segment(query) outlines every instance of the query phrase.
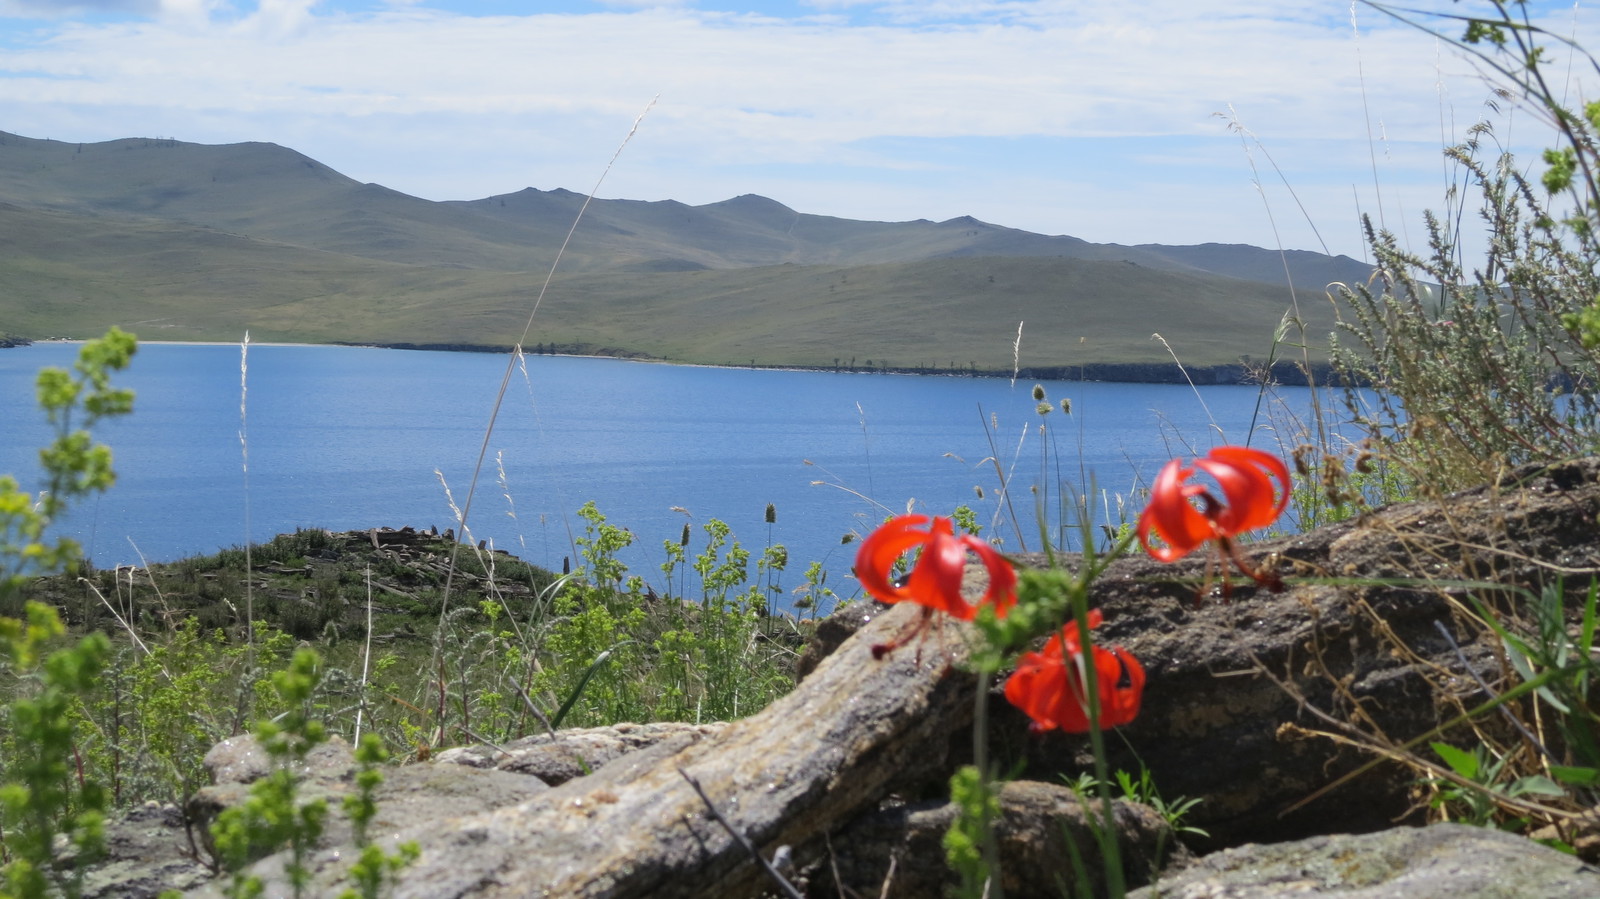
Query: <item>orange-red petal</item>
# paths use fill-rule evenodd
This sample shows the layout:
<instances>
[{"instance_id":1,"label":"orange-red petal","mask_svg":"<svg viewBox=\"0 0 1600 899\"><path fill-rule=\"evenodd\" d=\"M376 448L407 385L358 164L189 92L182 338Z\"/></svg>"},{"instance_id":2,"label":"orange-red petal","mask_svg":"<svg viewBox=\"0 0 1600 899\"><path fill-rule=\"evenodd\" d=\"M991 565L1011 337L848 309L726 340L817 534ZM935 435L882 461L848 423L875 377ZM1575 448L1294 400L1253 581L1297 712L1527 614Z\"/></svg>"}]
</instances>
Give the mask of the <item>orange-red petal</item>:
<instances>
[{"instance_id":1,"label":"orange-red petal","mask_svg":"<svg viewBox=\"0 0 1600 899\"><path fill-rule=\"evenodd\" d=\"M973 618L979 605L991 603L997 614L1003 617L1015 599L1016 575L1010 564L988 544L970 535L955 536L950 518L910 515L893 518L864 540L857 557L856 574L866 592L885 602L911 601L967 621ZM976 604L967 601L962 592L969 552L976 554L989 573L989 588ZM918 547L923 551L904 580L897 586L888 576L902 556Z\"/></svg>"},{"instance_id":2,"label":"orange-red petal","mask_svg":"<svg viewBox=\"0 0 1600 899\"><path fill-rule=\"evenodd\" d=\"M1245 447L1224 446L1213 449L1206 458L1195 463L1216 478L1224 494L1224 507L1217 515L1218 525L1225 535L1231 536L1265 527L1276 521L1288 502L1290 494L1290 479L1287 468L1281 459L1269 453Z\"/></svg>"},{"instance_id":3,"label":"orange-red petal","mask_svg":"<svg viewBox=\"0 0 1600 899\"><path fill-rule=\"evenodd\" d=\"M1084 732L1090 729L1082 652L1076 626L1071 624L1051 636L1041 651L1025 653L1004 689L1007 699L1031 718L1036 730L1060 729L1067 732ZM1113 727L1132 722L1139 712L1146 673L1133 655L1118 647L1110 649L1091 645L1089 652L1095 666L1101 727ZM1097 626L1100 620L1098 611L1092 611L1089 627Z\"/></svg>"},{"instance_id":4,"label":"orange-red petal","mask_svg":"<svg viewBox=\"0 0 1600 899\"><path fill-rule=\"evenodd\" d=\"M1137 535L1146 551L1163 562L1175 561L1217 535L1211 523L1189 500L1199 492L1199 488L1185 485L1185 481L1194 474L1195 469L1183 467L1177 459L1168 462L1158 474L1152 486L1149 502L1141 514L1137 527ZM1165 544L1157 546L1156 539Z\"/></svg>"},{"instance_id":5,"label":"orange-red petal","mask_svg":"<svg viewBox=\"0 0 1600 899\"><path fill-rule=\"evenodd\" d=\"M1288 502L1291 484L1288 471L1281 459L1266 452L1245 447L1223 446L1194 461L1192 467L1184 467L1179 460L1171 460L1158 474L1152 486L1150 499L1139 520L1136 532L1143 546L1153 557L1165 562L1175 561L1211 539L1235 535L1265 527L1276 521ZM1222 494L1219 500L1202 485L1185 483L1199 471L1215 480ZM1201 508L1195 508L1194 497L1206 497Z\"/></svg>"}]
</instances>

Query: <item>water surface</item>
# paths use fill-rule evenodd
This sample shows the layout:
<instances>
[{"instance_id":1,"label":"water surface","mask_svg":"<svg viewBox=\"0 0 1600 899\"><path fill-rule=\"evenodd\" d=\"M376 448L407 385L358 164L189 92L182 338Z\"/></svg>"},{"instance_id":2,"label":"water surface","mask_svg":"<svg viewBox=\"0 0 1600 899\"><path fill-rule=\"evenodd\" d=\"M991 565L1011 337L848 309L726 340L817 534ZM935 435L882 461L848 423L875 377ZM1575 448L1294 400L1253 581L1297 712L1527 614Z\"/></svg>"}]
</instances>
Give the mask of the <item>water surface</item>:
<instances>
[{"instance_id":1,"label":"water surface","mask_svg":"<svg viewBox=\"0 0 1600 899\"><path fill-rule=\"evenodd\" d=\"M1051 404L1071 400L1071 414L1037 415L1030 381L709 368L583 358L532 356L515 366L488 444L467 523L474 537L556 569L572 552L569 534L583 525L573 513L587 500L640 539L625 559L635 571L659 583L663 540L677 540L684 522L698 527L721 518L753 553L776 541L791 551L786 584L797 585L806 563L819 559L834 573L829 585L846 592L854 546L840 546L842 534L867 531L892 510L947 514L958 504L970 504L1009 550L1020 548L993 459L1013 486L1012 503L1030 550L1038 545L1035 485L1053 510L1059 486L1095 488L1096 507L1113 519L1137 514L1136 492L1166 459L1229 441L1276 448L1280 436L1299 443L1299 426L1286 410L1308 404L1307 390L1281 387L1265 399L1256 387L1043 382ZM96 430L114 449L119 484L71 514L60 530L81 540L97 566L167 561L303 528L452 527L468 492L509 357L500 355L318 346L249 346L243 395L240 346L146 344L116 383L136 389L135 414ZM50 343L0 351L0 472L15 472L27 489L38 489L36 450L49 435L33 399L32 376L43 365L71 365L77 345ZM777 522L764 520L770 502Z\"/></svg>"}]
</instances>

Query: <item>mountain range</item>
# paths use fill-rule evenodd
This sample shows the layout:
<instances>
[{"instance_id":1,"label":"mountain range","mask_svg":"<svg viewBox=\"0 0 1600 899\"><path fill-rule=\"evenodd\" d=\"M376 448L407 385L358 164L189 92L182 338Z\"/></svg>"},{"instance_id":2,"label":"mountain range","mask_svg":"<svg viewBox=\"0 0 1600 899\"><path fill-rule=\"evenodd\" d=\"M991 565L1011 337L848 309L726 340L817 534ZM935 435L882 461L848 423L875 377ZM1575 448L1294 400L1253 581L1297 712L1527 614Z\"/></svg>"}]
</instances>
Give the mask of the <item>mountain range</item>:
<instances>
[{"instance_id":1,"label":"mountain range","mask_svg":"<svg viewBox=\"0 0 1600 899\"><path fill-rule=\"evenodd\" d=\"M206 145L146 137L80 144L0 134L0 332L29 337L90 336L115 323L148 339L238 341L247 329L253 340L486 348L522 344L530 351L594 352L701 363L974 371L1168 363L1215 366L1271 355L1281 319L1295 307L1317 359L1336 314L1324 285L1365 280L1371 267L1349 258L1235 245L1125 246L1026 232L963 217L945 221L871 222L807 214L765 197L746 195L697 207L674 201L592 200L572 231L587 197L567 190L523 190L467 201L430 201L354 180L294 150L269 143ZM541 287L570 230L572 236L524 341L523 334Z\"/></svg>"}]
</instances>

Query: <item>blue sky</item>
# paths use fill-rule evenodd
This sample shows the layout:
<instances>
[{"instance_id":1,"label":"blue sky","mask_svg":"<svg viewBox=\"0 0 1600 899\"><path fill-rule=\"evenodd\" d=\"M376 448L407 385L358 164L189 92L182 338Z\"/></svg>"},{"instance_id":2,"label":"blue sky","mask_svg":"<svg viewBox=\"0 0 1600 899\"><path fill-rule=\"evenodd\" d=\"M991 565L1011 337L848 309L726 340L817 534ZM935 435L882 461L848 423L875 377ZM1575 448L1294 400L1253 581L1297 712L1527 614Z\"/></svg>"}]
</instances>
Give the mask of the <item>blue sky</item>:
<instances>
[{"instance_id":1,"label":"blue sky","mask_svg":"<svg viewBox=\"0 0 1600 899\"><path fill-rule=\"evenodd\" d=\"M600 189L601 196L708 203L745 193L764 194L803 212L876 220L943 219L964 215L1027 230L1119 243L1246 243L1362 255L1357 216L1365 210L1420 241L1422 210L1441 206L1448 176L1440 150L1485 116L1530 163L1551 133L1534 115L1508 104L1489 110L1490 87L1474 62L1444 44L1358 5L1317 0L781 0L769 2L608 0L0 0L0 131L77 142L153 135L203 143L270 141L297 149L354 177L430 199L470 199L532 187L589 190L640 113L659 97ZM1532 4L1548 26L1600 48L1600 20L1580 5ZM1407 5L1454 12L1485 8L1481 3L1422 0ZM1594 80L1574 83L1574 97L1600 94Z\"/></svg>"}]
</instances>

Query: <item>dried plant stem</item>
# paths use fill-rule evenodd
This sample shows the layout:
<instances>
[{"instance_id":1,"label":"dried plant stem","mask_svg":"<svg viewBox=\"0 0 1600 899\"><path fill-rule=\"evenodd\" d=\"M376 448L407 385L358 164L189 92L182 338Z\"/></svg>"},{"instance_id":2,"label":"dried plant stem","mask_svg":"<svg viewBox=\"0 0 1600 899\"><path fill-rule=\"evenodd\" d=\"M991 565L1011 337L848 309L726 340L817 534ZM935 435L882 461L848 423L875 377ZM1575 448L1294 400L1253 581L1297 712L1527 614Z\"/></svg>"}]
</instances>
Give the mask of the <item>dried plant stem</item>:
<instances>
[{"instance_id":1,"label":"dried plant stem","mask_svg":"<svg viewBox=\"0 0 1600 899\"><path fill-rule=\"evenodd\" d=\"M502 407L508 387L537 314L563 256L587 209L623 150L635 135L644 117L653 108L659 97L651 100L635 120L579 209L534 300L520 339L510 356L485 428L470 482L458 518L464 534L466 528L477 484L482 471L498 415ZM442 598L439 625L442 634L451 597L460 542L452 546ZM435 653L437 662L439 640L435 640Z\"/></svg>"},{"instance_id":2,"label":"dried plant stem","mask_svg":"<svg viewBox=\"0 0 1600 899\"><path fill-rule=\"evenodd\" d=\"M739 831L724 817L706 794L697 779L679 766L678 772L691 787L701 800L714 820L752 857L765 873L789 899L803 899L802 894L764 858L749 838Z\"/></svg>"},{"instance_id":3,"label":"dried plant stem","mask_svg":"<svg viewBox=\"0 0 1600 899\"><path fill-rule=\"evenodd\" d=\"M362 669L360 680L360 694L362 701L358 707L354 729L354 743L359 746L366 702L371 652L373 623L372 616L373 607L372 598L372 573L370 563L364 571L366 592L366 630L363 651Z\"/></svg>"},{"instance_id":4,"label":"dried plant stem","mask_svg":"<svg viewBox=\"0 0 1600 899\"><path fill-rule=\"evenodd\" d=\"M241 342L240 371L240 424L239 435L243 481L244 543L246 569L245 585L246 607L246 634L249 666L253 669L255 661L254 654L253 588L251 536L249 468L248 462L247 397L248 353L249 335L247 330Z\"/></svg>"}]
</instances>

